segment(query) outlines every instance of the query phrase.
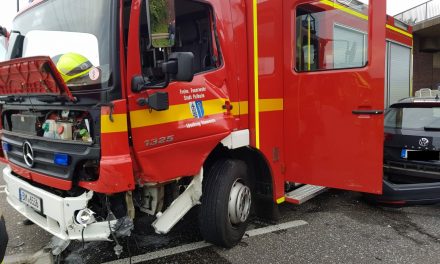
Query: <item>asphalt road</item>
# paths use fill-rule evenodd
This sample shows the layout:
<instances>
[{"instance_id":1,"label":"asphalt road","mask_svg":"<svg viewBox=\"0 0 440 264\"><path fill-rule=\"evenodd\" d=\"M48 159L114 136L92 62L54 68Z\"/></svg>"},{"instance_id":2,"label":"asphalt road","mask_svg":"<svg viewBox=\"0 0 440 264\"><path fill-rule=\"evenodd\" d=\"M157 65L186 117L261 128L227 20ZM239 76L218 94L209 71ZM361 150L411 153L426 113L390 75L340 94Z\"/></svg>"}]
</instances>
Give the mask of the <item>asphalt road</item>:
<instances>
[{"instance_id":1,"label":"asphalt road","mask_svg":"<svg viewBox=\"0 0 440 264\"><path fill-rule=\"evenodd\" d=\"M304 220L308 224L296 227L248 238L232 249L228 250L211 246L178 254L170 255L176 247L190 246L201 239L195 218L196 210L177 225L168 236L155 235L147 224L151 219L142 219L137 225L136 234L129 240L120 241L125 247L120 263L127 263L129 255L138 256L170 248L169 252L147 263L286 263L440 263L440 205L391 208L377 206L366 203L358 193L330 190L300 206L285 204L280 207L281 217L278 223L284 223L296 220ZM4 193L0 193L0 208L4 212L11 240L7 250L8 255L32 253L44 246L50 240L50 235L35 226L24 226L20 223L23 219L6 204ZM65 263L99 263L117 260L113 252L114 243L102 242L98 243L72 243L65 254ZM253 218L250 229L261 228L275 224ZM130 252L126 249L129 244ZM0 186L4 184L0 179Z\"/></svg>"}]
</instances>

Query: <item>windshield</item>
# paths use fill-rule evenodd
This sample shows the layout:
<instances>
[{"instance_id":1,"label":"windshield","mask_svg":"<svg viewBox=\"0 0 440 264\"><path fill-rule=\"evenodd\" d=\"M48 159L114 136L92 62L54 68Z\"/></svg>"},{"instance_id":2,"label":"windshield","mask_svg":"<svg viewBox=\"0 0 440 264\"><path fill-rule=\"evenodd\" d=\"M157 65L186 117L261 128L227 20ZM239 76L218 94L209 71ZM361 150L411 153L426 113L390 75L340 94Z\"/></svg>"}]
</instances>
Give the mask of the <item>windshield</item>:
<instances>
[{"instance_id":1,"label":"windshield","mask_svg":"<svg viewBox=\"0 0 440 264\"><path fill-rule=\"evenodd\" d=\"M115 1L109 0L76 0L72 1L48 0L28 10L17 16L13 23L13 27L6 57L12 59L18 42L12 43L24 36L22 44L22 57L41 56L47 56L51 57L64 80L72 91L93 90L107 88L112 75L112 58L111 54L112 42L110 33L112 29L111 25L112 5Z\"/></svg>"},{"instance_id":2,"label":"windshield","mask_svg":"<svg viewBox=\"0 0 440 264\"><path fill-rule=\"evenodd\" d=\"M406 129L417 130L440 129L440 107L403 107L401 108L390 108L385 117L385 127L388 128Z\"/></svg>"}]
</instances>

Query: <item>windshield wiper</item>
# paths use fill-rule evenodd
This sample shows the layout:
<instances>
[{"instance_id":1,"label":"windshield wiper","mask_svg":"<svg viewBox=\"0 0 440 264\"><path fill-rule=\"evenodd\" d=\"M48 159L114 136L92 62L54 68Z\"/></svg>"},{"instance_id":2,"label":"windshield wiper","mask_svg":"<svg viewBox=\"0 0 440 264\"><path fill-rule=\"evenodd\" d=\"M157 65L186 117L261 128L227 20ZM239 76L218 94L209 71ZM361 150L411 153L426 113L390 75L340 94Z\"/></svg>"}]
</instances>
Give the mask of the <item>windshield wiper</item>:
<instances>
[{"instance_id":1,"label":"windshield wiper","mask_svg":"<svg viewBox=\"0 0 440 264\"><path fill-rule=\"evenodd\" d=\"M18 102L20 103L24 101L24 98L21 96L10 95L8 96L0 96L0 102L10 103L14 102Z\"/></svg>"},{"instance_id":2,"label":"windshield wiper","mask_svg":"<svg viewBox=\"0 0 440 264\"><path fill-rule=\"evenodd\" d=\"M38 95L36 96L37 100L41 101L42 102L48 103L61 102L63 103L69 101L68 98L62 95L56 95L44 94L42 95Z\"/></svg>"}]
</instances>

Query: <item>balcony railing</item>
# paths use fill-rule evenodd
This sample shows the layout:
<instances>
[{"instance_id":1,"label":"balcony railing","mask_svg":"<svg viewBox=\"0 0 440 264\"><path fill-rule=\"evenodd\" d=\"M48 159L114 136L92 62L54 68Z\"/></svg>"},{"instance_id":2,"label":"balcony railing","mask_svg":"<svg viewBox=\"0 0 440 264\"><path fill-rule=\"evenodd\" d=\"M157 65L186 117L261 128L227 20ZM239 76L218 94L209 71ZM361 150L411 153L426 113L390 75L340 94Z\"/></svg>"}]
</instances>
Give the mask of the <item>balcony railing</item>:
<instances>
[{"instance_id":1,"label":"balcony railing","mask_svg":"<svg viewBox=\"0 0 440 264\"><path fill-rule=\"evenodd\" d=\"M414 7L408 10L393 16L397 19L405 23L410 25L414 25L433 18L438 17L440 16L440 0L432 0L427 2L420 5Z\"/></svg>"}]
</instances>

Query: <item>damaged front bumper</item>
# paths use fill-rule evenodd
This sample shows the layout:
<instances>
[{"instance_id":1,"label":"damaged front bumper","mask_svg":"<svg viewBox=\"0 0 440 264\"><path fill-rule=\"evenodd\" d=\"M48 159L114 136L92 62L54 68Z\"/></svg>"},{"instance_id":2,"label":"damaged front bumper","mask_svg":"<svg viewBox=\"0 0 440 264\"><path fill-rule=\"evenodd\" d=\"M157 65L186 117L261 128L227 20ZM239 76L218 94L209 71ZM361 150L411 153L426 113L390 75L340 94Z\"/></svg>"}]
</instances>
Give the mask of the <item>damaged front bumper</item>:
<instances>
[{"instance_id":1,"label":"damaged front bumper","mask_svg":"<svg viewBox=\"0 0 440 264\"><path fill-rule=\"evenodd\" d=\"M16 210L24 216L48 232L63 240L98 241L110 241L109 237L116 227L127 226L127 219L112 220L110 221L95 222L85 226L78 224L75 220L75 214L79 211L87 208L89 202L94 195L93 191L86 192L77 197L69 197L63 198L41 189L33 186L27 182L20 179L13 175L10 167L7 165L3 171L3 176L6 183L7 202ZM41 202L42 212L40 213L20 201L20 190L30 193L34 196L39 198Z\"/></svg>"}]
</instances>

